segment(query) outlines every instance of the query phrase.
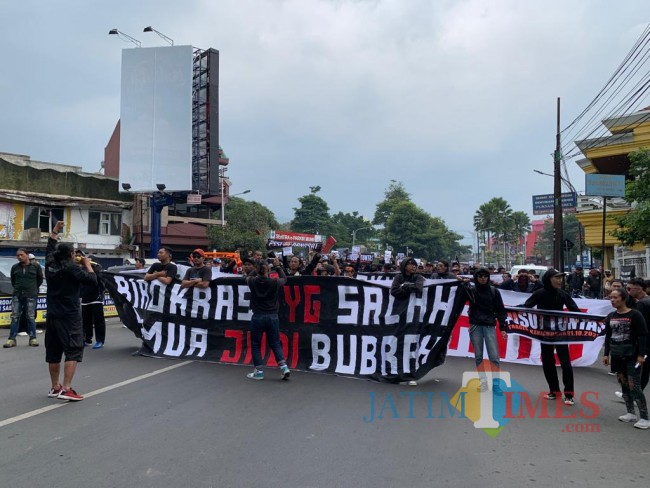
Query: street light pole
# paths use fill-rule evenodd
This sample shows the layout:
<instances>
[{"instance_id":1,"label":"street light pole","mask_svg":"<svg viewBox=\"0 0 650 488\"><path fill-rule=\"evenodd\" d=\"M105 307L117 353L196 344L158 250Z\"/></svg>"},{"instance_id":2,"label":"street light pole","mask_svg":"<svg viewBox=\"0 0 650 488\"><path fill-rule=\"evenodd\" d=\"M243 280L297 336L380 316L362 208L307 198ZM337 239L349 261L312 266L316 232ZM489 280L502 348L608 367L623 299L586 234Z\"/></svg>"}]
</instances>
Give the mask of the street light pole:
<instances>
[{"instance_id":1,"label":"street light pole","mask_svg":"<svg viewBox=\"0 0 650 488\"><path fill-rule=\"evenodd\" d=\"M225 206L223 198L223 193L224 189L223 182L223 177L222 179L222 185L221 189L222 195L221 216L221 221L222 229L225 225ZM251 190L245 190L245 191L238 193L230 195L229 194L229 199L233 197L250 193Z\"/></svg>"},{"instance_id":2,"label":"street light pole","mask_svg":"<svg viewBox=\"0 0 650 488\"><path fill-rule=\"evenodd\" d=\"M370 226L366 226L368 227L364 227L356 229L352 231L352 238L353 236L352 247L356 246L355 245L356 239L356 233L361 230L371 229L374 227Z\"/></svg>"},{"instance_id":3,"label":"street light pole","mask_svg":"<svg viewBox=\"0 0 650 488\"><path fill-rule=\"evenodd\" d=\"M558 96L557 101L557 121L556 148L554 154L554 245L554 265L559 272L564 272L563 253L563 211L562 206L561 183L562 179L561 174L561 146L560 123L560 99Z\"/></svg>"},{"instance_id":4,"label":"street light pole","mask_svg":"<svg viewBox=\"0 0 650 488\"><path fill-rule=\"evenodd\" d=\"M222 229L225 225L225 195L224 197L225 191L225 184L224 184L226 168L222 168L220 172L220 185L221 207L221 223Z\"/></svg>"}]
</instances>

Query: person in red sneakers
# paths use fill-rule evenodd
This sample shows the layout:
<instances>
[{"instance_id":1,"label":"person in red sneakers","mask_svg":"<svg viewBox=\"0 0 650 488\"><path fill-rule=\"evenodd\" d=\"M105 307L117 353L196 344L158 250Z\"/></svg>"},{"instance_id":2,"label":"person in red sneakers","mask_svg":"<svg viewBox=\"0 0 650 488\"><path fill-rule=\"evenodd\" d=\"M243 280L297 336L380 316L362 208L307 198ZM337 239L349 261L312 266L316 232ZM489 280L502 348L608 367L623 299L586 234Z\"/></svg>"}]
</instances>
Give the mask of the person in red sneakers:
<instances>
[{"instance_id":1,"label":"person in red sneakers","mask_svg":"<svg viewBox=\"0 0 650 488\"><path fill-rule=\"evenodd\" d=\"M73 246L67 243L58 243L57 238L63 228L64 222L58 221L48 239L46 251L46 263L45 276L48 284L47 295L47 310L45 340L46 356L51 382L51 387L48 397L72 401L84 400L71 386L78 362L82 361L84 346L84 335L81 317L80 288L82 284L96 285L97 278L87 257L82 257L78 265L74 260L75 254ZM63 355L65 355L63 383L60 383L60 368Z\"/></svg>"}]
</instances>

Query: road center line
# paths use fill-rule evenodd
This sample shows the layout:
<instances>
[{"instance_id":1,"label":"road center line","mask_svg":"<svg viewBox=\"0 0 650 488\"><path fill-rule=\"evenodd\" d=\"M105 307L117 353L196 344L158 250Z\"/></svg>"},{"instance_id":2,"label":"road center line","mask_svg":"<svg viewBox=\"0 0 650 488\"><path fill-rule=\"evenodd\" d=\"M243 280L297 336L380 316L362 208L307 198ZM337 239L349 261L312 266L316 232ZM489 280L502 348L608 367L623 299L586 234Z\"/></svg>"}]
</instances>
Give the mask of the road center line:
<instances>
[{"instance_id":1,"label":"road center line","mask_svg":"<svg viewBox=\"0 0 650 488\"><path fill-rule=\"evenodd\" d=\"M83 395L85 399L137 382L175 369L193 363L193 361L186 361L132 378L103 388L98 389ZM58 403L28 412L0 421L0 428L53 410L59 408L63 407L69 404L78 402L63 401L55 399L51 399Z\"/></svg>"}]
</instances>

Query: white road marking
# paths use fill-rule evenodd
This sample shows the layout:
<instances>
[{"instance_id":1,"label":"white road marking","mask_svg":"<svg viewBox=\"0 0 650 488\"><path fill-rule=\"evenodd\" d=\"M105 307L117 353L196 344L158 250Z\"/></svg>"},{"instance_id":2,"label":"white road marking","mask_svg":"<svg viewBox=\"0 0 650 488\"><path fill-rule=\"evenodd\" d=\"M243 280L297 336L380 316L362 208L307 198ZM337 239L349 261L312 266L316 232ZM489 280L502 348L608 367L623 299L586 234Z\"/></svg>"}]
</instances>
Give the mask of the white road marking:
<instances>
[{"instance_id":1,"label":"white road marking","mask_svg":"<svg viewBox=\"0 0 650 488\"><path fill-rule=\"evenodd\" d=\"M128 385L183 366L193 363L193 361L186 361L133 378L93 391L83 395L85 399ZM38 409L0 421L0 428L50 411L59 408L63 407L71 403L78 403L75 402L52 399L52 401L59 402L49 406Z\"/></svg>"}]
</instances>

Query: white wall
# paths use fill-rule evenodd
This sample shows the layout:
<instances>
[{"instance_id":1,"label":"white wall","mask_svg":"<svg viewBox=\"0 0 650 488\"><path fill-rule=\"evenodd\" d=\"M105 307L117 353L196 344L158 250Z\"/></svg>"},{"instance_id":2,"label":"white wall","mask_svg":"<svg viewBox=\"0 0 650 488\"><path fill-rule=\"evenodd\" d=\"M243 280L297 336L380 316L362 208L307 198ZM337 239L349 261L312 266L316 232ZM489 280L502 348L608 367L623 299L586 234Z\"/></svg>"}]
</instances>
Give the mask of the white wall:
<instances>
[{"instance_id":1,"label":"white wall","mask_svg":"<svg viewBox=\"0 0 650 488\"><path fill-rule=\"evenodd\" d=\"M115 248L121 244L122 239L120 235L104 235L88 234L89 211L114 212L118 212L119 210L95 206L91 207L70 207L70 232L62 238L64 241L73 242L80 247L95 251L104 251L95 253L100 255L104 254L125 257L129 257L129 252L125 250L119 250ZM121 210L122 218L122 224L126 224L133 233L132 214L130 210Z\"/></svg>"}]
</instances>

